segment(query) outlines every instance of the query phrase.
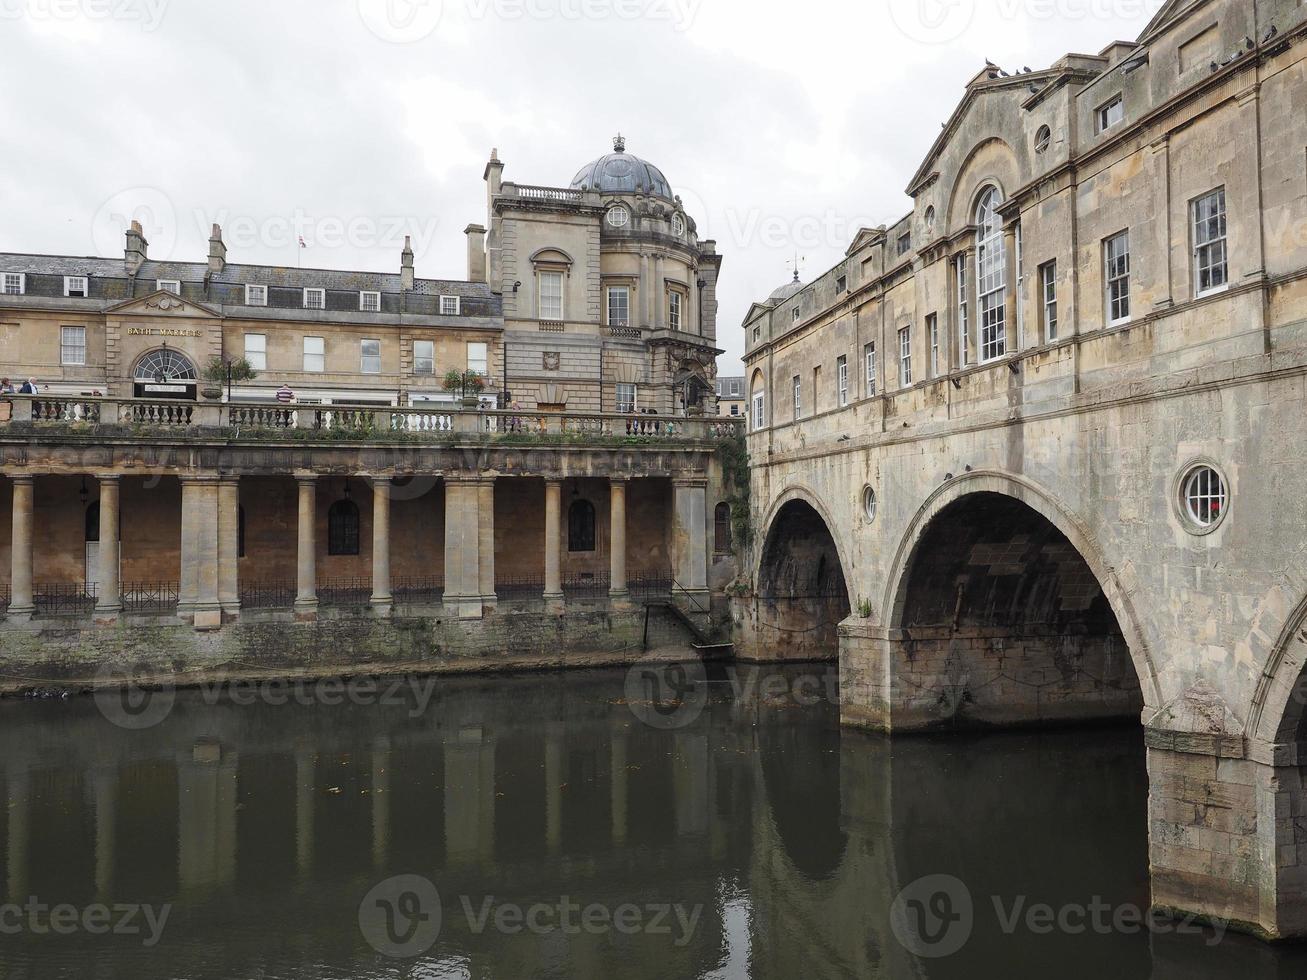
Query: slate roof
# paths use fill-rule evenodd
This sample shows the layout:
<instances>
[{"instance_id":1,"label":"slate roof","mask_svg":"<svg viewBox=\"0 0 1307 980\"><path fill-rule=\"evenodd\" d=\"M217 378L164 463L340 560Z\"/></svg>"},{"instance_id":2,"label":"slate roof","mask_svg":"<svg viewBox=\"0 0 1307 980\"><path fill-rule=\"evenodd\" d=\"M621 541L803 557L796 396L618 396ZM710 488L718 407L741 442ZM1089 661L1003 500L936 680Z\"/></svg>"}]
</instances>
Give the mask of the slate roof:
<instances>
[{"instance_id":1,"label":"slate roof","mask_svg":"<svg viewBox=\"0 0 1307 980\"><path fill-rule=\"evenodd\" d=\"M243 307L253 316L269 316L272 311L318 314L323 311L303 309L303 289L316 288L326 289L326 312L347 312L359 317L377 315L359 312L359 291L382 292L382 315L407 314L439 316L439 296L460 296L460 317L502 318L502 301L486 284L452 280L416 279L411 293L403 293L400 274L233 264L227 264L221 272L210 275L207 263L146 260L133 280L128 277L123 259L7 253L0 253L0 271L26 274L26 297L64 300L63 276L89 276L90 299L69 301L103 308L154 292L157 279L181 281L183 299L226 308ZM245 307L245 285L264 285L269 290L267 307ZM0 303L21 298L0 296Z\"/></svg>"}]
</instances>

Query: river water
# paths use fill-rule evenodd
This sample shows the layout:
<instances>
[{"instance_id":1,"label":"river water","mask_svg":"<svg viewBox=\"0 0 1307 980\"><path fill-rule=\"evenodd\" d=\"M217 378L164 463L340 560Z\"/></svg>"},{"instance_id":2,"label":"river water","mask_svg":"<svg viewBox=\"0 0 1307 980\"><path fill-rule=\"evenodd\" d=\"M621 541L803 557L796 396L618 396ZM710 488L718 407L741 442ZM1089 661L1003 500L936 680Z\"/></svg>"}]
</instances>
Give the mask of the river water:
<instances>
[{"instance_id":1,"label":"river water","mask_svg":"<svg viewBox=\"0 0 1307 980\"><path fill-rule=\"evenodd\" d=\"M891 740L839 729L834 676L817 667L763 675L745 667L690 690L679 675L598 671L536 676L384 681L377 687L272 687L178 693L125 704L114 698L0 703L5 739L3 857L8 904L0 908L0 977L12 978L517 978L1076 977L1080 978L1307 977L1307 953L1177 922L1147 920L1146 777L1141 732L1129 729ZM681 701L665 701L669 688L690 692Z\"/></svg>"}]
</instances>

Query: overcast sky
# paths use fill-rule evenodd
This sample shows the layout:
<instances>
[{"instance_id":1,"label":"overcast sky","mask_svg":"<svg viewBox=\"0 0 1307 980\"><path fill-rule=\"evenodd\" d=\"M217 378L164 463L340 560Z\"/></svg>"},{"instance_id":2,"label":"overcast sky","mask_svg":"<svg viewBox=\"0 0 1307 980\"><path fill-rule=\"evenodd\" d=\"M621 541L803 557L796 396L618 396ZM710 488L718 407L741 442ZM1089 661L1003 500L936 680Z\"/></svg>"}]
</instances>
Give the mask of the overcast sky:
<instances>
[{"instance_id":1,"label":"overcast sky","mask_svg":"<svg viewBox=\"0 0 1307 980\"><path fill-rule=\"evenodd\" d=\"M562 187L620 131L631 151L659 165L724 258L719 324L722 374L741 373L742 319L750 303L788 279L796 252L805 282L839 261L858 226L891 222L909 211L906 183L986 57L1008 70L1045 67L1068 51L1096 52L1113 39L1134 39L1162 0L374 0L0 0L0 77L4 178L0 183L0 251L121 255L123 226L134 213L144 220L153 258L203 260L210 223L223 223L232 262L295 264L299 233L308 240L304 266L397 272L403 234L413 235L420 277L465 276L463 228L485 220L483 167L492 146L506 163L506 179Z\"/></svg>"}]
</instances>

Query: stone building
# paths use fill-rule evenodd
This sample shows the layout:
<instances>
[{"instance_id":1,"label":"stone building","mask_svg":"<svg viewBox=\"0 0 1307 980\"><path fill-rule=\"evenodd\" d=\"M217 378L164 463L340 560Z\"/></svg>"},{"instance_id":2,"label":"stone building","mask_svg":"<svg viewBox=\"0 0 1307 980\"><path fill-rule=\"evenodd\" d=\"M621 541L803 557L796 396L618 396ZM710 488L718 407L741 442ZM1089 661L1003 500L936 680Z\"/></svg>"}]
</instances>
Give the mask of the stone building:
<instances>
[{"instance_id":1,"label":"stone building","mask_svg":"<svg viewBox=\"0 0 1307 980\"><path fill-rule=\"evenodd\" d=\"M745 396L746 385L744 376L718 376L716 384L717 406L717 414L724 417L743 418L746 413L747 400Z\"/></svg>"},{"instance_id":2,"label":"stone building","mask_svg":"<svg viewBox=\"0 0 1307 980\"><path fill-rule=\"evenodd\" d=\"M0 507L13 514L0 533L7 616L0 640L52 677L86 670L78 650L130 650L142 645L140 623L218 631L213 639L178 639L179 659L242 645L252 624L277 630L289 662L320 657L321 630L292 628L329 620L353 638L325 661L451 656L551 662L570 655L630 659L649 641L644 604L669 602L706 627L714 590L733 577L733 558L715 540L714 510L728 495L714 453L737 427L704 412L714 372L717 257L654 167L620 151L588 166L570 188L503 184L498 159L487 165L491 232L470 226L466 279L419 279L407 244L394 274L257 266L235 262L215 225L205 263L151 259L144 230L133 222L120 259L0 254L0 362L16 384L37 378L37 393L13 396L0 437ZM253 379L227 381L227 365L245 359L257 372ZM449 371L481 382L445 390ZM63 642L75 627L84 640Z\"/></svg>"},{"instance_id":3,"label":"stone building","mask_svg":"<svg viewBox=\"0 0 1307 980\"><path fill-rule=\"evenodd\" d=\"M1170 0L1138 39L1013 74L985 64L906 186L913 210L892 225L861 230L836 266L810 284L789 283L752 307L745 320L755 546L746 573L754 593L736 603L738 651L755 658L840 656L844 722L894 731L1143 717L1151 776L1150 829L1154 903L1224 918L1271 936L1307 935L1307 848L1302 671L1307 658L1307 516L1300 488L1307 408L1307 10L1298 0Z\"/></svg>"}]
</instances>

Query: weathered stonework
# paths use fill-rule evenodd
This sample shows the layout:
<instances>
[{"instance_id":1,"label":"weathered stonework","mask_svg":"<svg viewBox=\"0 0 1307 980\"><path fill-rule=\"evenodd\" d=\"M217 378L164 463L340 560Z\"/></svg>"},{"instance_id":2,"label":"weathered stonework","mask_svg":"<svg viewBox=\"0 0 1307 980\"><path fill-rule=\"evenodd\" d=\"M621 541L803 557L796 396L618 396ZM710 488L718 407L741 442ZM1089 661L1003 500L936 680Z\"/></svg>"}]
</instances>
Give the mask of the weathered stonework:
<instances>
[{"instance_id":1,"label":"weathered stonework","mask_svg":"<svg viewBox=\"0 0 1307 980\"><path fill-rule=\"evenodd\" d=\"M779 643L778 656L840 656L844 723L893 730L1142 717L1149 738L1155 903L1236 921L1268 936L1307 936L1297 818L1302 763L1307 563L1307 504L1298 488L1307 408L1307 117L1288 108L1307 102L1307 13L1299 3L1168 2L1137 44L1113 44L1097 57L1069 55L1047 70L1009 76L988 65L968 86L965 98L912 180L913 212L891 228L864 229L840 264L809 285L789 284L750 310L745 326L756 545L748 562L753 594L735 598L740 649L766 649L783 629L810 630L825 600L777 586L784 568L838 565L846 587L838 639ZM1198 201L1220 208L1223 251L1214 280L1198 239ZM1223 492L1208 505L1189 500L1187 478L1201 465L1214 469ZM1129 267L1106 274L1119 233L1128 234ZM1212 58L1181 51L1211 26ZM1121 95L1121 120L1099 113ZM786 527L805 527L806 554Z\"/></svg>"}]
</instances>

